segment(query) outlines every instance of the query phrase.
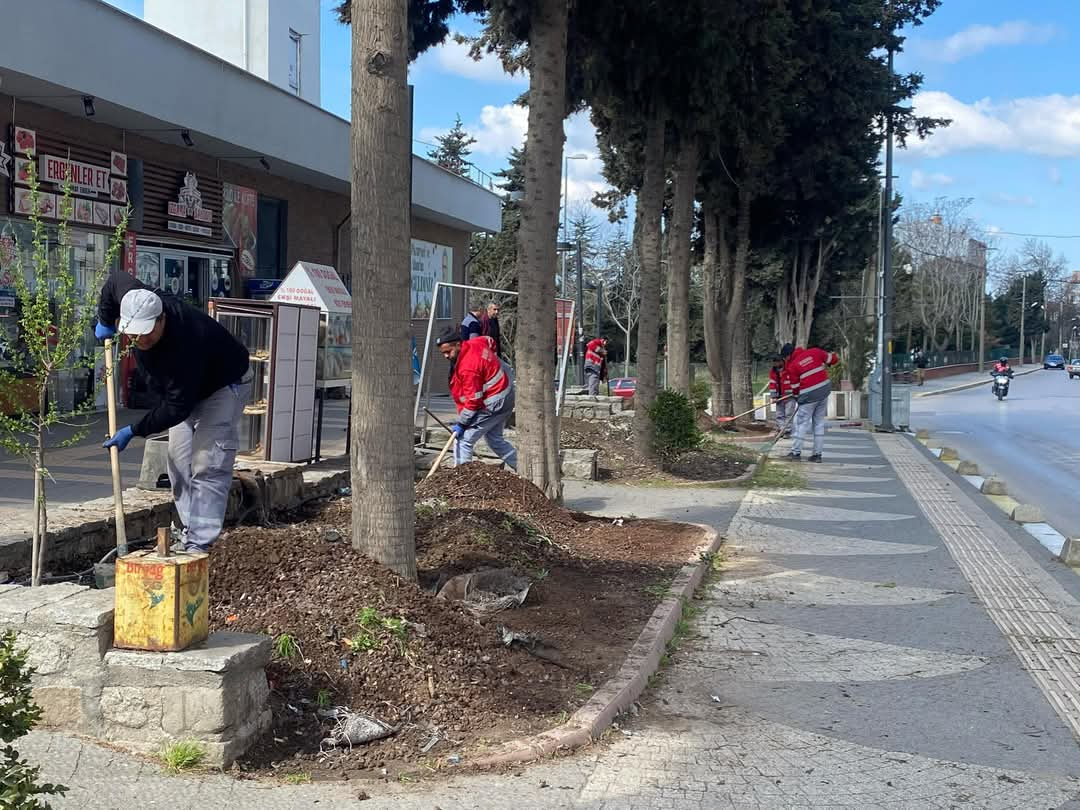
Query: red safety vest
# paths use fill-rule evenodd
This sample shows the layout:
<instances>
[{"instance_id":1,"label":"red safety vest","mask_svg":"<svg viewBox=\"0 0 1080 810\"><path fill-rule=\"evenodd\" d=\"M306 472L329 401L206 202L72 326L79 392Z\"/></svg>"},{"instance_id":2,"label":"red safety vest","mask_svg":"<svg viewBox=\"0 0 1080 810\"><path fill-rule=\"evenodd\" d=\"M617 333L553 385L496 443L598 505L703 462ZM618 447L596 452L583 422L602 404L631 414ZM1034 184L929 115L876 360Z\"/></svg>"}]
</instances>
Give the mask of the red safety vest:
<instances>
[{"instance_id":1,"label":"red safety vest","mask_svg":"<svg viewBox=\"0 0 1080 810\"><path fill-rule=\"evenodd\" d=\"M602 339L598 338L589 342L586 347L585 361L587 365L593 365L599 367L604 363L604 356L599 353L604 348L604 344Z\"/></svg>"},{"instance_id":2,"label":"red safety vest","mask_svg":"<svg viewBox=\"0 0 1080 810\"><path fill-rule=\"evenodd\" d=\"M497 356L493 339L487 336L479 336L463 342L450 381L450 391L459 413L459 423L467 426L473 423L480 413L500 413L508 403L511 392L510 376Z\"/></svg>"},{"instance_id":3,"label":"red safety vest","mask_svg":"<svg viewBox=\"0 0 1080 810\"><path fill-rule=\"evenodd\" d=\"M798 347L794 350L787 362L785 370L789 375L801 400L812 392L830 386L827 367L833 365L838 362L839 358L835 352L827 352L817 347L805 348Z\"/></svg>"}]
</instances>

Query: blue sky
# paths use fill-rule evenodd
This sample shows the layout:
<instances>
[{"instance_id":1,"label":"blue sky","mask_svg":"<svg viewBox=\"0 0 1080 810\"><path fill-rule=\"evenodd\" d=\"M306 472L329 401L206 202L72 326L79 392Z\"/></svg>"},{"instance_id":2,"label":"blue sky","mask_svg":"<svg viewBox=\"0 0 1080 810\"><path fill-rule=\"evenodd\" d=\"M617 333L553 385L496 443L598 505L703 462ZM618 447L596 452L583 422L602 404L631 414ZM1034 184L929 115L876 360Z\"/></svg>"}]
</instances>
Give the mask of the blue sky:
<instances>
[{"instance_id":1,"label":"blue sky","mask_svg":"<svg viewBox=\"0 0 1080 810\"><path fill-rule=\"evenodd\" d=\"M971 214L989 231L1080 236L1080 223L1072 212L1080 185L1080 92L1075 81L1080 71L1080 4L1074 0L1042 0L1027 4L1009 0L946 0L925 25L912 30L905 51L897 60L898 70L923 72L926 81L914 104L920 113L954 119L952 127L897 152L897 188L908 200L929 202L940 196L972 198ZM421 56L411 68L410 80L415 87L414 151L424 154L435 135L449 128L458 114L477 139L472 160L490 173L502 167L511 148L523 141L527 112L512 103L527 85L524 77L508 77L493 58L476 63L468 58L465 47L450 42ZM322 105L342 117L349 117L349 30L333 19L333 0L322 0ZM587 158L569 163L571 209L603 187L594 134L585 116L577 116L567 122L567 154L586 154ZM1066 255L1072 269L1080 269L1080 238L1046 240ZM1003 252L1019 247L1024 238L1001 233L995 240ZM142 0L108 0L133 14L141 14ZM475 25L462 18L455 28L471 33Z\"/></svg>"}]
</instances>

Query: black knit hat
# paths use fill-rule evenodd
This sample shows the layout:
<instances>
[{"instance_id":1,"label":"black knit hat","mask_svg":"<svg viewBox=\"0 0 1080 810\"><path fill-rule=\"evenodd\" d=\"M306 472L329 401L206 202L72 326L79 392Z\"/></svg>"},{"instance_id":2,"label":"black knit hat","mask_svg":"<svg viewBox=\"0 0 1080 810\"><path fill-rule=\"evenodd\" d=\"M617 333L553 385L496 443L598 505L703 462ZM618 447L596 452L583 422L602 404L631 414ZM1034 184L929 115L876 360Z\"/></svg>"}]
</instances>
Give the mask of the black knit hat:
<instances>
[{"instance_id":1,"label":"black knit hat","mask_svg":"<svg viewBox=\"0 0 1080 810\"><path fill-rule=\"evenodd\" d=\"M782 348L780 352L780 356L782 359L786 358L792 354L794 350L793 344L789 343L785 343Z\"/></svg>"},{"instance_id":2,"label":"black knit hat","mask_svg":"<svg viewBox=\"0 0 1080 810\"><path fill-rule=\"evenodd\" d=\"M438 346L456 342L460 343L462 339L460 330L454 327L447 327L435 340L435 345Z\"/></svg>"}]
</instances>

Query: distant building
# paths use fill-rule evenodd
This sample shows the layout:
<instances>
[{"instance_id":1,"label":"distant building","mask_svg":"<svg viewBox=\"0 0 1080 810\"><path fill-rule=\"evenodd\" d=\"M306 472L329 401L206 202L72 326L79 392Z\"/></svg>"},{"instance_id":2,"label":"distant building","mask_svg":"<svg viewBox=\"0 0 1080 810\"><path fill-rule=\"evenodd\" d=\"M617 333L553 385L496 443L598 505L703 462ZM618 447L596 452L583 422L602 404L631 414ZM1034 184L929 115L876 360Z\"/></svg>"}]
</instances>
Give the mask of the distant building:
<instances>
[{"instance_id":1,"label":"distant building","mask_svg":"<svg viewBox=\"0 0 1080 810\"><path fill-rule=\"evenodd\" d=\"M148 23L159 28L316 105L320 105L320 29L319 0L160 0L144 0L143 18Z\"/></svg>"}]
</instances>

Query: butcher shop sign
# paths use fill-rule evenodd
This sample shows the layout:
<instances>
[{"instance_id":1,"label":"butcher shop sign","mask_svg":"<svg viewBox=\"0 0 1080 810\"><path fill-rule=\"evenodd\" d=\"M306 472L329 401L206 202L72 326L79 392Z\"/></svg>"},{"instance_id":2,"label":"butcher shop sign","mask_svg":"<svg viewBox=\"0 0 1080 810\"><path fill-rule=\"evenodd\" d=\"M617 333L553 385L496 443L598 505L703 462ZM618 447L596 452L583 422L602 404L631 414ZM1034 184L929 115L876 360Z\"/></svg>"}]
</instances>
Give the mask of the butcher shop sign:
<instances>
[{"instance_id":1,"label":"butcher shop sign","mask_svg":"<svg viewBox=\"0 0 1080 810\"><path fill-rule=\"evenodd\" d=\"M191 172L186 172L184 179L176 201L168 202L168 217L179 219L192 219L199 223L213 223L213 212L209 209L203 207L201 193L198 188L197 176ZM212 236L212 228L188 222L175 221L171 218L168 222L168 230L208 237Z\"/></svg>"}]
</instances>

